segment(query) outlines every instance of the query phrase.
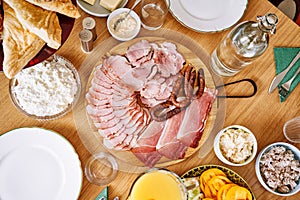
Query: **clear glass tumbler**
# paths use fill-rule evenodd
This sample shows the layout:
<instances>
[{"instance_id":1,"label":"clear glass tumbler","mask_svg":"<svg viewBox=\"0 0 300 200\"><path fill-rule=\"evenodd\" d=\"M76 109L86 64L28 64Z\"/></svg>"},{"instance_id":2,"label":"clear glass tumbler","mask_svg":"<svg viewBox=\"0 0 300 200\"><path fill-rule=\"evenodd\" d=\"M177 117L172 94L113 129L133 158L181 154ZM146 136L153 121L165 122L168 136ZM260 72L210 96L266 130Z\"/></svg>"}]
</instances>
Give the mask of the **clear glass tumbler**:
<instances>
[{"instance_id":1,"label":"clear glass tumbler","mask_svg":"<svg viewBox=\"0 0 300 200\"><path fill-rule=\"evenodd\" d=\"M118 170L118 164L116 160L111 154L103 152L98 152L100 153L93 154L88 160L85 166L85 173L86 177L89 181L90 182L96 185L100 185L101 186L109 184L112 181L116 178Z\"/></svg>"},{"instance_id":2,"label":"clear glass tumbler","mask_svg":"<svg viewBox=\"0 0 300 200\"><path fill-rule=\"evenodd\" d=\"M291 142L296 143L300 143L300 116L293 118L288 121L284 124L283 131L285 138Z\"/></svg>"},{"instance_id":3,"label":"clear glass tumbler","mask_svg":"<svg viewBox=\"0 0 300 200\"><path fill-rule=\"evenodd\" d=\"M142 25L143 27L149 30L156 30L162 27L169 9L170 4L170 0L142 0L141 7L141 12L140 16Z\"/></svg>"}]
</instances>

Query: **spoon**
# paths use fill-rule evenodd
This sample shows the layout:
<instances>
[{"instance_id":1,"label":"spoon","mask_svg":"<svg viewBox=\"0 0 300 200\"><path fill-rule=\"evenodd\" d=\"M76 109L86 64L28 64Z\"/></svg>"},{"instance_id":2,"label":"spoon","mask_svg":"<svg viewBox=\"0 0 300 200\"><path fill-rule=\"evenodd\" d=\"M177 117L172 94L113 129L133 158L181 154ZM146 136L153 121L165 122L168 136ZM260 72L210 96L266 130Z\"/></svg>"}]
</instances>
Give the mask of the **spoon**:
<instances>
[{"instance_id":1,"label":"spoon","mask_svg":"<svg viewBox=\"0 0 300 200\"><path fill-rule=\"evenodd\" d=\"M126 18L135 7L141 0L136 0L132 7L130 9L126 14L124 17L118 19L114 24L113 29L116 30L117 26L123 21L126 19Z\"/></svg>"}]
</instances>

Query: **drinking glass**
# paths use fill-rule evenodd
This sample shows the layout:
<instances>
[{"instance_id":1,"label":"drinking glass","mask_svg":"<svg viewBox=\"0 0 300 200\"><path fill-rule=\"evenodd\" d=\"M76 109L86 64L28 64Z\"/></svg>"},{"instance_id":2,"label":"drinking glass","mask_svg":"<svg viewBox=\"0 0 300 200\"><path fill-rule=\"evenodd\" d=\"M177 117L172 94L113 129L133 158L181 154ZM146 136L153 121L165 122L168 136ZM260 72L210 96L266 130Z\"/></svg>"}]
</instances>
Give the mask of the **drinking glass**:
<instances>
[{"instance_id":1,"label":"drinking glass","mask_svg":"<svg viewBox=\"0 0 300 200\"><path fill-rule=\"evenodd\" d=\"M128 200L155 199L158 200L172 199L173 200L187 200L188 198L187 190L184 185L183 182L179 176L173 172L165 169L157 168L152 168L139 176L135 181L131 188L129 196L127 199Z\"/></svg>"},{"instance_id":2,"label":"drinking glass","mask_svg":"<svg viewBox=\"0 0 300 200\"><path fill-rule=\"evenodd\" d=\"M289 140L290 142L299 143L300 143L300 116L293 118L288 121L284 124L283 131L284 135L288 141Z\"/></svg>"},{"instance_id":3,"label":"drinking glass","mask_svg":"<svg viewBox=\"0 0 300 200\"><path fill-rule=\"evenodd\" d=\"M117 162L114 157L110 154L105 152L98 152L100 153L93 154L88 160L85 166L85 173L86 177L89 181L90 182L96 185L100 185L101 186L109 184L110 182L114 180L117 175L118 170L118 166Z\"/></svg>"},{"instance_id":4,"label":"drinking glass","mask_svg":"<svg viewBox=\"0 0 300 200\"><path fill-rule=\"evenodd\" d=\"M170 0L142 0L141 7L141 12L140 16L142 25L143 27L149 30L156 30L162 27L169 9L170 4Z\"/></svg>"}]
</instances>

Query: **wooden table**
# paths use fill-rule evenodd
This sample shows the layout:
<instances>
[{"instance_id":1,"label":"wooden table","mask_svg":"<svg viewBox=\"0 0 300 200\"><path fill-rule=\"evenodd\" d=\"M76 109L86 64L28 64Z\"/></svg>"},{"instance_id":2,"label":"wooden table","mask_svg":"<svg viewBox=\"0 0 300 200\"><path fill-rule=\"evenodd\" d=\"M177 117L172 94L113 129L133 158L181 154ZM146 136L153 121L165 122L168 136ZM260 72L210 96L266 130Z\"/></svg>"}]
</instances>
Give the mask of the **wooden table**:
<instances>
[{"instance_id":1,"label":"wooden table","mask_svg":"<svg viewBox=\"0 0 300 200\"><path fill-rule=\"evenodd\" d=\"M279 23L276 34L271 36L269 46L266 52L252 64L234 77L226 78L222 79L225 83L245 78L250 78L254 80L258 87L257 93L254 97L242 99L226 99L226 116L224 126L235 124L244 125L253 131L258 141L258 152L271 143L280 141L287 142L282 133L283 124L288 120L299 115L300 115L300 86L298 86L284 103L280 103L277 91L268 95L268 88L275 74L275 66L273 52L274 47L300 47L300 28L275 7L266 0L249 0L247 9L244 15L240 21L251 20L256 20L256 15L263 15L269 12L275 13L279 18ZM30 127L35 126L53 130L61 134L69 140L74 147L79 156L83 168L90 155L78 136L72 112L58 120L47 122L40 122L29 118L19 113L10 100L8 92L8 79L0 72L0 112L2 117L0 119L0 134L19 127ZM173 18L169 13L163 28L179 32L193 39L206 50L209 55L229 30L217 33L200 33L190 30L179 23ZM89 15L80 10L82 17L75 21L75 24L70 36L64 45L58 50L57 54L61 55L72 61L78 70L87 55L81 51L80 42L78 36L79 32L82 28L82 19ZM276 196L266 191L259 182L255 174L255 161L253 161L245 167L228 167L241 175L249 184L258 200L263 199L300 199L300 193L291 197L282 197ZM131 184L138 175L123 172L119 172L116 179L109 186L109 195L111 200L114 196L118 196L123 200L127 195ZM167 167L180 175L191 168L199 165L208 164L218 164L226 166L218 160L212 150L208 155L202 159L193 156L183 162ZM90 184L84 176L81 193L79 199L84 200L93 200L104 187ZM110 37L106 27L106 18L98 18L94 17L96 20L98 38L93 45L98 45ZM244 84L234 87L229 87L225 90L228 94L244 92ZM127 6L128 7L134 3L130 0ZM300 144L293 144L299 148ZM139 9L138 5L135 10Z\"/></svg>"}]
</instances>

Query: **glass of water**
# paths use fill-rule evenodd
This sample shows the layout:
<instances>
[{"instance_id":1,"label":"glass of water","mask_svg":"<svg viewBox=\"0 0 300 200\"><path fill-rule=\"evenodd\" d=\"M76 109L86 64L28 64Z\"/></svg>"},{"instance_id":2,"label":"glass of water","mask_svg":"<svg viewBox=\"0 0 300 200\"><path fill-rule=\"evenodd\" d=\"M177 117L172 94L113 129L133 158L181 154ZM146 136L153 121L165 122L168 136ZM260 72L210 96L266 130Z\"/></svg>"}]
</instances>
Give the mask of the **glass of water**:
<instances>
[{"instance_id":1,"label":"glass of water","mask_svg":"<svg viewBox=\"0 0 300 200\"><path fill-rule=\"evenodd\" d=\"M141 22L143 27L149 30L156 30L162 27L169 9L170 4L170 0L142 0L141 9Z\"/></svg>"}]
</instances>

